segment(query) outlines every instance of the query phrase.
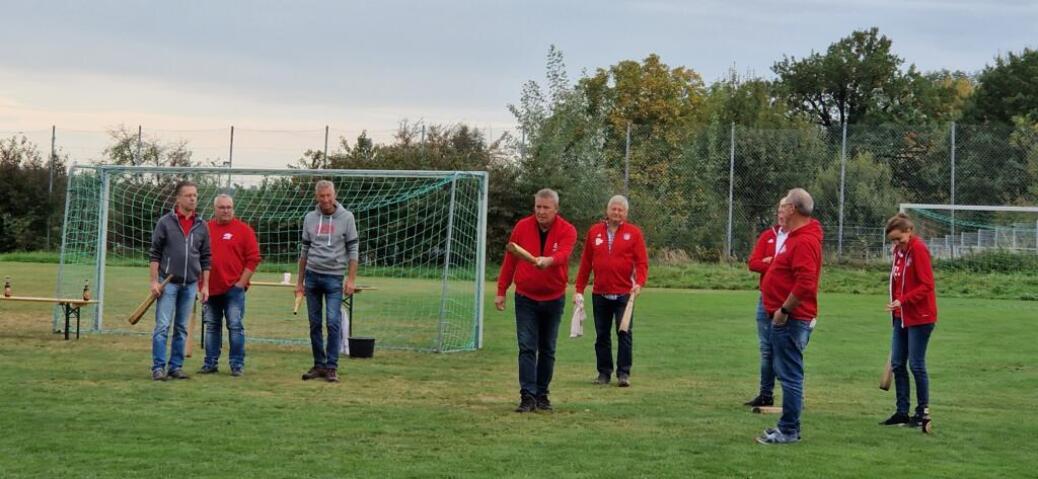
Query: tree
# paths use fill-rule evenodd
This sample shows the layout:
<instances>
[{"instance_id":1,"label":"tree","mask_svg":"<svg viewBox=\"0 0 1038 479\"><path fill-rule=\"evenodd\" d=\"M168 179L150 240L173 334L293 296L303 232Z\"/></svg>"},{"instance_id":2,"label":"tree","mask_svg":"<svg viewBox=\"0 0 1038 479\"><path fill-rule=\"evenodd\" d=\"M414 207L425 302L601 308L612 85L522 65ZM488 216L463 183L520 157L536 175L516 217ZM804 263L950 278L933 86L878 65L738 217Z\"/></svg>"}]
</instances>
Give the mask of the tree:
<instances>
[{"instance_id":1,"label":"tree","mask_svg":"<svg viewBox=\"0 0 1038 479\"><path fill-rule=\"evenodd\" d=\"M1011 52L1004 56L997 56L994 65L986 66L977 78L978 84L976 91L967 109L966 118L972 121L1011 124L1015 117L1023 117L1033 123L1038 123L1038 50L1026 48L1020 54Z\"/></svg>"},{"instance_id":2,"label":"tree","mask_svg":"<svg viewBox=\"0 0 1038 479\"><path fill-rule=\"evenodd\" d=\"M625 137L628 123L647 129L649 135L677 143L690 125L702 121L702 105L707 91L700 75L693 70L685 67L669 67L655 54L651 54L640 63L632 60L622 61L606 69L598 68L593 76L580 79L578 86L592 112L603 111L611 131L610 139L612 143L618 143Z\"/></svg>"},{"instance_id":3,"label":"tree","mask_svg":"<svg viewBox=\"0 0 1038 479\"><path fill-rule=\"evenodd\" d=\"M184 140L164 142L157 138L149 135L143 135L139 137L137 133L128 130L122 125L108 132L113 141L104 151L105 158L101 162L119 165L178 166L198 166L192 159L192 151L187 148L188 142Z\"/></svg>"},{"instance_id":4,"label":"tree","mask_svg":"<svg viewBox=\"0 0 1038 479\"><path fill-rule=\"evenodd\" d=\"M733 70L727 79L716 82L709 88L704 103L705 113L711 123L715 122L721 125L729 125L733 123L743 127L778 128L788 128L806 126L798 115L792 115L786 104L778 100L779 94L775 84L760 78L742 78Z\"/></svg>"},{"instance_id":5,"label":"tree","mask_svg":"<svg viewBox=\"0 0 1038 479\"><path fill-rule=\"evenodd\" d=\"M37 146L25 137L13 137L0 141L0 251L25 250L37 250L49 247L47 238L57 238L60 231L60 222L52 220L54 214L61 211L67 178L64 155L56 152L53 162L45 162ZM49 191L49 184L53 172L53 189Z\"/></svg>"},{"instance_id":6,"label":"tree","mask_svg":"<svg viewBox=\"0 0 1038 479\"><path fill-rule=\"evenodd\" d=\"M962 75L956 76L955 81L944 81L942 72L932 76L922 75L912 64L902 73L904 60L891 52L892 41L874 27L868 30L858 31L830 45L825 54L814 52L802 59L786 56L771 68L778 75L777 86L793 112L807 115L820 125L827 128L858 123L908 122L915 123L943 121L954 118L954 99L960 97Z\"/></svg>"}]
</instances>

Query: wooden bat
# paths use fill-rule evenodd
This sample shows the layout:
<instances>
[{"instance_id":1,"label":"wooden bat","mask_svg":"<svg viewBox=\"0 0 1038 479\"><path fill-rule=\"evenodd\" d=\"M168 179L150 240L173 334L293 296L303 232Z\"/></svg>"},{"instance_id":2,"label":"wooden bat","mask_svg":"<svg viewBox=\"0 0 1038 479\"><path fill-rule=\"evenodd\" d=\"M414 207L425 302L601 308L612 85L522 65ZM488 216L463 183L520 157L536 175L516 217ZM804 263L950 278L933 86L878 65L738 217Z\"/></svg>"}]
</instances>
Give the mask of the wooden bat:
<instances>
[{"instance_id":1,"label":"wooden bat","mask_svg":"<svg viewBox=\"0 0 1038 479\"><path fill-rule=\"evenodd\" d=\"M523 248L517 244L513 242L509 242L506 246L507 251L508 251L519 258L524 260L532 264L536 264L536 259L533 255Z\"/></svg>"},{"instance_id":2,"label":"wooden bat","mask_svg":"<svg viewBox=\"0 0 1038 479\"><path fill-rule=\"evenodd\" d=\"M628 332L630 327L630 323L633 312L634 305L637 294L632 294L629 298L624 311L619 327L619 331L624 332Z\"/></svg>"},{"instance_id":3,"label":"wooden bat","mask_svg":"<svg viewBox=\"0 0 1038 479\"><path fill-rule=\"evenodd\" d=\"M193 304L191 315L189 321L187 332L185 348L185 357L189 358L192 357L193 347L191 339L192 331L194 330L196 321L197 302L196 300Z\"/></svg>"},{"instance_id":4,"label":"wooden bat","mask_svg":"<svg viewBox=\"0 0 1038 479\"><path fill-rule=\"evenodd\" d=\"M130 315L127 320L132 325L137 324L141 318L148 310L155 301L156 301L157 297L149 291L148 295ZM173 276L169 276L160 284L160 288L164 288L168 284L172 277Z\"/></svg>"},{"instance_id":5,"label":"wooden bat","mask_svg":"<svg viewBox=\"0 0 1038 479\"><path fill-rule=\"evenodd\" d=\"M892 374L891 359L888 357L879 385L879 388L885 391L889 391L892 380Z\"/></svg>"},{"instance_id":6,"label":"wooden bat","mask_svg":"<svg viewBox=\"0 0 1038 479\"><path fill-rule=\"evenodd\" d=\"M299 309L305 295L301 292L297 292L295 296L293 311L293 315L297 315Z\"/></svg>"}]
</instances>

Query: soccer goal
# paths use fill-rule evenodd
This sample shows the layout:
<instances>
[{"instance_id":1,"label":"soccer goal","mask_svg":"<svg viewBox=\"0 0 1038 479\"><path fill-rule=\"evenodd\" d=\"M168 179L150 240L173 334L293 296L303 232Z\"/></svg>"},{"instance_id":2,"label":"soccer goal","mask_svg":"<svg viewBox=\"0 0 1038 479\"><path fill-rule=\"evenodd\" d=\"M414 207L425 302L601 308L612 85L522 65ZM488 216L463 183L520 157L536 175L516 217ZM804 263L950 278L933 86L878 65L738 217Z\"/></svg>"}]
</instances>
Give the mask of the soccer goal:
<instances>
[{"instance_id":1,"label":"soccer goal","mask_svg":"<svg viewBox=\"0 0 1038 479\"><path fill-rule=\"evenodd\" d=\"M448 352L473 350L482 347L483 296L488 178L486 172L253 169L99 166L73 166L69 175L56 294L60 297L81 292L85 280L92 282L98 304L89 311L84 308L84 319L96 332L123 331L149 332L154 320L151 312L138 326L130 326L124 319L147 294L150 239L156 220L174 207L174 185L185 178L199 184L199 213L204 220L212 217L214 197L223 192L234 197L236 217L250 224L257 233L263 261L252 281L281 283L289 272L295 284L303 216L315 208L314 185L323 178L335 182L338 201L355 215L360 236L360 260L357 284L371 289L353 296L352 335L375 337L379 348ZM297 316L292 314L294 291L291 287L255 286L248 292L245 317L247 339L283 343L308 343L309 333L305 303Z\"/></svg>"},{"instance_id":2,"label":"soccer goal","mask_svg":"<svg viewBox=\"0 0 1038 479\"><path fill-rule=\"evenodd\" d=\"M917 232L927 243L934 258L952 258L991 252L1001 252L1034 255L1038 255L1038 207L1012 206L921 204L905 203L900 205L900 211L909 215L916 225Z\"/></svg>"}]
</instances>

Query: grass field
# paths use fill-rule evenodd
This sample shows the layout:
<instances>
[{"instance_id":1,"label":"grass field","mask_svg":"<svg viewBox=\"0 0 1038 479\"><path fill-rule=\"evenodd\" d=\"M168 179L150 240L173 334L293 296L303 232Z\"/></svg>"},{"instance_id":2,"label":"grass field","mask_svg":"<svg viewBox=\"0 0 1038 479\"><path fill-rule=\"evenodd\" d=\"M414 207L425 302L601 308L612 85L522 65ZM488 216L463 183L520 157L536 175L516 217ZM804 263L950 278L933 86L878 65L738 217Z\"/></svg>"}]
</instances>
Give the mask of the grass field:
<instances>
[{"instance_id":1,"label":"grass field","mask_svg":"<svg viewBox=\"0 0 1038 479\"><path fill-rule=\"evenodd\" d=\"M0 303L0 477L816 477L1034 477L1038 460L1031 447L1038 425L1031 412L1038 387L1035 302L940 297L940 318L928 355L935 434L926 436L916 430L883 428L875 424L892 412L894 396L875 387L888 349L889 322L882 311L883 296L826 293L821 299L822 314L806 354L807 381L802 443L786 446L759 446L751 440L777 417L753 415L740 405L757 391L757 353L753 313L757 296L753 291L648 290L639 302L635 323L635 361L630 389L594 386L593 328L581 339L566 338L569 310L561 328L552 397L557 412L521 415L511 412L517 398L513 312L494 312L488 295L485 349L474 353L442 354L378 351L372 360L342 360L342 384L302 382L298 376L311 365L308 346L249 345L245 378L230 378L224 359L222 374L156 384L149 379L150 343L146 336L94 334L68 343L50 332L49 309L36 305ZM0 276L18 271L20 292L53 290L54 265L0 262ZM189 372L201 366L200 353L187 361ZM150 317L140 324L150 331Z\"/></svg>"}]
</instances>

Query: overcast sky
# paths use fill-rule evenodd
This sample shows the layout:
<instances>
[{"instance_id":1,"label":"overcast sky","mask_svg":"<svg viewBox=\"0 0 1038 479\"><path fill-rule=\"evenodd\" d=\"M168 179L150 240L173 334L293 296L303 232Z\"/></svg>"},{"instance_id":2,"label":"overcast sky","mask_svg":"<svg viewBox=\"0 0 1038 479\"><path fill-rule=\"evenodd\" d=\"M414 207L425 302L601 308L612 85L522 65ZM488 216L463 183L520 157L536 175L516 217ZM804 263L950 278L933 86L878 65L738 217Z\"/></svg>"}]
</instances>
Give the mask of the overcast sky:
<instances>
[{"instance_id":1,"label":"overcast sky","mask_svg":"<svg viewBox=\"0 0 1038 479\"><path fill-rule=\"evenodd\" d=\"M222 130L233 124L243 130L321 130L329 124L339 133L355 136L362 128L384 137L403 119L440 123L464 122L501 131L514 125L506 105L516 101L523 81L543 78L545 56L551 43L560 47L574 79L580 72L655 53L672 66L683 65L698 71L709 84L731 69L771 77L770 66L784 55L803 56L825 47L854 30L876 26L894 41L894 52L924 70L946 69L976 72L1000 53L1038 47L1038 1L879 0L838 2L817 0L756 1L385 1L46 1L0 1L4 19L0 43L0 132L47 130L102 131L123 124L161 130ZM58 136L68 143L73 135Z\"/></svg>"}]
</instances>

